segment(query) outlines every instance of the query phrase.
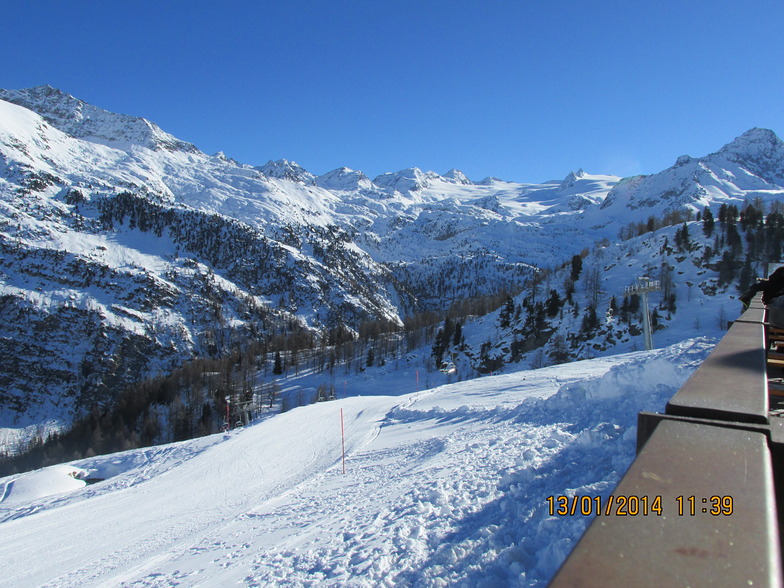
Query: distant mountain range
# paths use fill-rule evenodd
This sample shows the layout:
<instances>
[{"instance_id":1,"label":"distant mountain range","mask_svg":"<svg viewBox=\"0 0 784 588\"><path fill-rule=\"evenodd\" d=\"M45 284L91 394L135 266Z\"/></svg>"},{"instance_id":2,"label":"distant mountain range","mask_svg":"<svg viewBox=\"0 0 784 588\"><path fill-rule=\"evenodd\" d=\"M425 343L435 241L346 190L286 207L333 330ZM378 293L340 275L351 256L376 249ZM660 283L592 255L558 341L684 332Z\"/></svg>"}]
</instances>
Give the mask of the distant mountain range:
<instances>
[{"instance_id":1,"label":"distant mountain range","mask_svg":"<svg viewBox=\"0 0 784 588\"><path fill-rule=\"evenodd\" d=\"M624 227L679 212L692 219L705 208L756 200L771 203L784 195L784 144L771 130L751 129L716 152L701 158L678 157L673 166L655 175L626 178L572 171L562 180L529 185L489 178L474 183L454 168L443 175L411 168L370 178L345 166L317 177L295 163L283 159L258 166L200 152L193 144L177 139L146 119L107 112L49 86L0 91L0 355L0 427L14 427L65 418L96 403L110 402L116 388L153 373L161 373L191 357L218 353L251 338L284 330L293 323L309 329L356 328L365 320L401 322L404 317L422 310L445 310L454 300L518 290L542 268L555 268L600 241L615 242Z\"/></svg>"}]
</instances>

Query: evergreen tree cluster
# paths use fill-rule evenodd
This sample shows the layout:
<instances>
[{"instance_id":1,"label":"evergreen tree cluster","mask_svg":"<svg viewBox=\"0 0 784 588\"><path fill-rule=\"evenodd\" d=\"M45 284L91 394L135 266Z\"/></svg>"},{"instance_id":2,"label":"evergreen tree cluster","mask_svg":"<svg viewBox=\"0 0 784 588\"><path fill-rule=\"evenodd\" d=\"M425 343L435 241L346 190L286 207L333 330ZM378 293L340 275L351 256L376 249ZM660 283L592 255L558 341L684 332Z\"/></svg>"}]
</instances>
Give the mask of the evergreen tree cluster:
<instances>
[{"instance_id":1,"label":"evergreen tree cluster","mask_svg":"<svg viewBox=\"0 0 784 588\"><path fill-rule=\"evenodd\" d=\"M782 261L784 240L784 207L778 200L767 204L760 198L756 198L739 206L722 202L715 214L709 207L705 207L697 216L696 220L701 221L703 234L709 238L713 237L713 244L704 248L702 263L711 264L714 257L719 257L714 266L718 273L718 285L723 288L735 283L740 291L748 289L755 277L764 271L763 263ZM621 231L621 238L627 239L668 226L678 224L683 225L675 232L674 245L680 253L693 248L693 238L690 234L688 221L694 216L689 210L668 212L661 220L651 216L646 223L632 223Z\"/></svg>"},{"instance_id":2,"label":"evergreen tree cluster","mask_svg":"<svg viewBox=\"0 0 784 588\"><path fill-rule=\"evenodd\" d=\"M323 323L329 326L345 323L355 326L368 317L368 311L378 318L384 315L385 303L379 296L379 282L394 282L394 278L383 271L369 272L365 269L368 263L355 248L350 246L351 236L344 230L335 226L280 226L275 232L275 238L270 238L245 223L217 214L211 214L196 210L162 205L149 197L124 191L116 196L98 199L96 205L103 230L113 230L118 226L125 226L161 237L165 232L182 252L186 252L221 272L248 293L279 300L291 312L303 307L314 307L323 313ZM306 258L295 258L283 244L302 247L304 242L309 244L318 263L314 264ZM345 298L366 300L370 311L362 310L349 303ZM317 285L297 278L303 274L317 277ZM408 289L404 286L397 289L405 304ZM333 294L348 292L348 298Z\"/></svg>"},{"instance_id":3,"label":"evergreen tree cluster","mask_svg":"<svg viewBox=\"0 0 784 588\"><path fill-rule=\"evenodd\" d=\"M535 268L525 263L508 262L488 253L471 257L451 256L425 259L420 263L413 264L404 262L386 264L398 283L404 286L416 302L414 310L418 312L429 311L446 312L454 304L460 304L465 301L489 300L498 295L499 291L519 292L522 286L535 272Z\"/></svg>"},{"instance_id":4,"label":"evergreen tree cluster","mask_svg":"<svg viewBox=\"0 0 784 588\"><path fill-rule=\"evenodd\" d=\"M619 234L619 238L625 241L660 229L664 227L678 225L692 220L694 216L691 210L687 209L683 210L678 209L666 212L662 217L649 216L647 220L643 222L634 222L622 228Z\"/></svg>"},{"instance_id":5,"label":"evergreen tree cluster","mask_svg":"<svg viewBox=\"0 0 784 588\"><path fill-rule=\"evenodd\" d=\"M253 377L256 371L251 363L253 353L246 352L219 359L196 359L185 364L168 375L146 380L127 387L111 402L104 405L96 404L67 430L44 437L36 436L16 455L0 456L0 476L85 457L187 439L218 432L226 423L226 406L230 407L229 414L231 419L245 420L246 415L239 413L242 409L254 414L262 409L262 398L253 394Z\"/></svg>"},{"instance_id":6,"label":"evergreen tree cluster","mask_svg":"<svg viewBox=\"0 0 784 588\"><path fill-rule=\"evenodd\" d=\"M728 286L735 283L738 290L742 292L748 289L757 275L765 273L764 263L781 261L784 238L784 216L781 203L777 201L767 206L760 198L746 203L740 209L734 205L722 204L717 214L718 230L709 232L714 235L713 253L721 251L721 256L717 264L719 286ZM711 220L706 221L703 213L703 230L708 236Z\"/></svg>"},{"instance_id":7,"label":"evergreen tree cluster","mask_svg":"<svg viewBox=\"0 0 784 588\"><path fill-rule=\"evenodd\" d=\"M118 395L103 402L96 402L65 432L35 437L15 455L0 455L0 476L85 457L192 438L217 432L224 427L246 422L261 411L284 410L307 403L336 397L334 388L316 390L306 397L300 392L293 398L281 398L277 379L304 368L331 376L340 368L358 373L373 365L380 366L405 354L406 346L430 339L438 321L434 312L408 317L404 327L389 320L372 320L363 322L356 333L341 325L317 334L294 321L273 323L269 333L256 340L232 338L231 350L216 357L200 357L187 362L167 375L149 379L129 385ZM435 338L443 344L455 348L463 344L462 325L449 319L446 335L443 328ZM476 301L465 308L474 309L482 305ZM90 374L93 366L85 366L85 373Z\"/></svg>"},{"instance_id":8,"label":"evergreen tree cluster","mask_svg":"<svg viewBox=\"0 0 784 588\"><path fill-rule=\"evenodd\" d=\"M445 364L444 357L450 347L458 350L464 342L464 338L462 334L462 325L459 321L455 322L448 315L444 321L444 326L438 330L432 349L432 355L436 369L441 369Z\"/></svg>"},{"instance_id":9,"label":"evergreen tree cluster","mask_svg":"<svg viewBox=\"0 0 784 588\"><path fill-rule=\"evenodd\" d=\"M215 328L207 330L214 343L205 356L189 361L167 376L128 385L114 403L94 402L70 431L34 440L22 456L0 460L0 474L80 457L209 434L261 410L273 410L279 392L275 380L305 366L317 373L334 374L336 369L359 372L400 357L408 351L432 344L432 368L441 369L459 354L465 354L478 372L490 372L548 344L550 359L557 363L571 359L577 346L592 339L603 326L599 306L601 286L599 265L585 265L587 250L568 259L560 268L564 288L553 287L552 270L532 274L515 263L505 269L521 281L526 280L527 294L518 303L509 291L458 298L444 314L430 307L405 319L403 326L387 319L360 321L347 307L336 307L320 333L302 328L296 321L287 322L272 313L263 316L255 331L233 336L221 319L222 295L208 273L194 272L194 279L204 282L199 292L214 303ZM306 235L294 227L279 227L273 239L246 225L217 215L168 207L129 192L97 201L100 224L110 230L122 225L160 236L167 234L177 246L218 268L251 292L290 291L287 271L296 271L283 244L297 248L308 242L319 261L338 269L339 279L361 292L370 290L367 279L351 269L362 261L346 252L351 240L346 232L334 227L311 228ZM766 207L758 200L740 206L722 204L715 217L708 207L698 215L704 236L714 242L703 248L702 262L716 268L720 287L735 283L741 291L756 276L761 262L780 259L784 237L784 215L778 202ZM86 287L97 280L112 280L105 267L63 252L22 250L5 241L0 246L7 258L34 266L69 266L69 278ZM465 345L463 327L468 319L498 309L498 328L512 337L507 350L486 340L476 357ZM483 266L445 263L434 291L458 295L482 290L475 287ZM632 233L675 224L674 248L681 255L697 250L693 233L698 225L686 214L671 214L661 221L653 219L628 231ZM613 296L608 310L633 332L638 322L640 297L630 294L619 305ZM661 263L662 301L652 314L654 330L660 319L658 311L675 312L676 303L671 265ZM160 280L140 274L140 291L154 292L154 306L172 306L175 293ZM284 399L280 409L310 401L334 397L334 389L323 388L308 398ZM558 332L553 323L566 315L578 327L571 333ZM416 283L416 276L398 267L390 279ZM86 361L81 369L86 383L97 367ZM574 295L579 287L584 294L582 310ZM85 206L85 199L73 197L73 206ZM15 306L3 297L0 307ZM459 280L448 273L457 268Z\"/></svg>"}]
</instances>

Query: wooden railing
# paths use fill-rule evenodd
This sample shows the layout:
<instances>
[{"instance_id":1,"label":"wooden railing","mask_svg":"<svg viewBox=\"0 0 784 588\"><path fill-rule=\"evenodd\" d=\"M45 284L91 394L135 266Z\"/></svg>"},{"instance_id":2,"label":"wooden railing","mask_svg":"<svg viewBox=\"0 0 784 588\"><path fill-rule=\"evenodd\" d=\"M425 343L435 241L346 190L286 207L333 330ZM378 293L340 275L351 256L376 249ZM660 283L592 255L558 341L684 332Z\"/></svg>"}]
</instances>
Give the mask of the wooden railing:
<instances>
[{"instance_id":1,"label":"wooden railing","mask_svg":"<svg viewBox=\"0 0 784 588\"><path fill-rule=\"evenodd\" d=\"M551 586L641 587L700 586L782 586L781 545L780 529L784 528L780 513L784 513L784 420L773 410L777 397L770 394L769 377L783 376L782 367L768 365L769 335L765 309L758 296L731 328L697 370L667 404L664 414L641 412L638 417L637 456L610 498L595 498L588 509L595 513L601 510L552 581Z\"/></svg>"}]
</instances>

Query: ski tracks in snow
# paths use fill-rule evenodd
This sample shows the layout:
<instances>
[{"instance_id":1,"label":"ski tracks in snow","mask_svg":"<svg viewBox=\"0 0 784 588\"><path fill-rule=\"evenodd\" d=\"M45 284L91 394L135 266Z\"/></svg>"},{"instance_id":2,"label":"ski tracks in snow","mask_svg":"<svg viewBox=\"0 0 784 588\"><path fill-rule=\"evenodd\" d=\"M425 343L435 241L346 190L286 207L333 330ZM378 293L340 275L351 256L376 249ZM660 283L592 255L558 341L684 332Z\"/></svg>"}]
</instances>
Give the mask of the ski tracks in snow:
<instances>
[{"instance_id":1,"label":"ski tracks in snow","mask_svg":"<svg viewBox=\"0 0 784 588\"><path fill-rule=\"evenodd\" d=\"M44 511L0 524L0 562L5 572L0 584L63 586L112 585L147 587L243 584L249 586L421 586L464 585L545 586L589 521L586 517L553 517L547 511L546 496L609 494L633 457L637 411L659 410L708 352L710 345L698 342L649 353L560 367L556 392L552 369L454 385L402 397L366 396L298 408L237 432L147 455L107 456L92 464L121 468L133 462L132 469L102 483L46 500L19 505ZM345 475L341 463L340 408L344 414L347 454Z\"/></svg>"},{"instance_id":2,"label":"ski tracks in snow","mask_svg":"<svg viewBox=\"0 0 784 588\"><path fill-rule=\"evenodd\" d=\"M237 562L245 561L269 541L276 543L291 537L293 542L318 519L318 510L297 506L287 519L265 527L265 511L297 501L306 488L318 486L326 473L340 467L340 424L335 403L320 408L318 417L302 418L308 411L293 411L284 415L266 432L262 430L264 423L236 433L233 442L221 444L213 450L209 460L216 470L211 476L217 487L211 495L196 502L195 512L210 512L204 524L188 533L188 539L172 545L163 557L140 558L140 564L129 568L112 578L113 583L136 586L170 586L182 583L197 584L207 577L213 583L215 576L234 575ZM347 431L346 448L350 451L367 443L378 434L378 424L391 401L387 399L369 399L357 410L347 410ZM288 435L275 435L280 432L283 427ZM274 476L265 475L265 471L274 472ZM326 427L332 434L323 434ZM300 442L291 444L292 437Z\"/></svg>"},{"instance_id":3,"label":"ski tracks in snow","mask_svg":"<svg viewBox=\"0 0 784 588\"><path fill-rule=\"evenodd\" d=\"M156 571L129 585L148 587L198 583L199 576L223 584L238 582L250 586L289 585L304 586L434 585L471 559L476 567L484 567L500 550L486 547L487 539L496 533L507 477L521 468L534 468L547 462L575 437L553 424L522 427L510 415L501 423L493 411L477 411L471 427L466 427L466 408L434 417L429 409L416 415L416 402L409 399L388 414L407 415L402 421L386 417L382 427L368 429L349 456L346 475L337 461L281 495L244 512L231 522L165 563L155 562ZM465 521L482 520L479 530L466 528Z\"/></svg>"}]
</instances>

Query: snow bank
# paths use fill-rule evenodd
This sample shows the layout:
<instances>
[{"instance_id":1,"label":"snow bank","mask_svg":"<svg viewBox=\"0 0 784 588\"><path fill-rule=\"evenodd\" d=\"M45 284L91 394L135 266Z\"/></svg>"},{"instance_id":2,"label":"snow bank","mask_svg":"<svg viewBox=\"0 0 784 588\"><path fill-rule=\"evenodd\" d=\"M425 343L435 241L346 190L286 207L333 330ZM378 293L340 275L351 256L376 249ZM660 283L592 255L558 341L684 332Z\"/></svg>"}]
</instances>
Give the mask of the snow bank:
<instances>
[{"instance_id":1,"label":"snow bank","mask_svg":"<svg viewBox=\"0 0 784 588\"><path fill-rule=\"evenodd\" d=\"M74 467L108 480L52 497L18 496L18 502L0 502L0 586L36 585L67 586L114 585L155 586L189 585L308 586L544 586L590 523L587 517L556 517L549 514L547 496L609 494L634 457L636 417L639 410L660 410L713 346L709 340L692 340L669 348L475 380L396 397L370 396L301 407L231 434L75 462ZM340 427L341 413L346 435L346 473L342 471ZM50 468L30 475L27 484L62 473ZM1 488L20 483L21 478L0 480Z\"/></svg>"},{"instance_id":2,"label":"snow bank","mask_svg":"<svg viewBox=\"0 0 784 588\"><path fill-rule=\"evenodd\" d=\"M19 505L54 495L60 494L81 488L86 485L84 480L87 476L87 471L70 465L56 465L51 467L26 474L13 479L6 479L0 487L0 505L4 509L13 508Z\"/></svg>"}]
</instances>

